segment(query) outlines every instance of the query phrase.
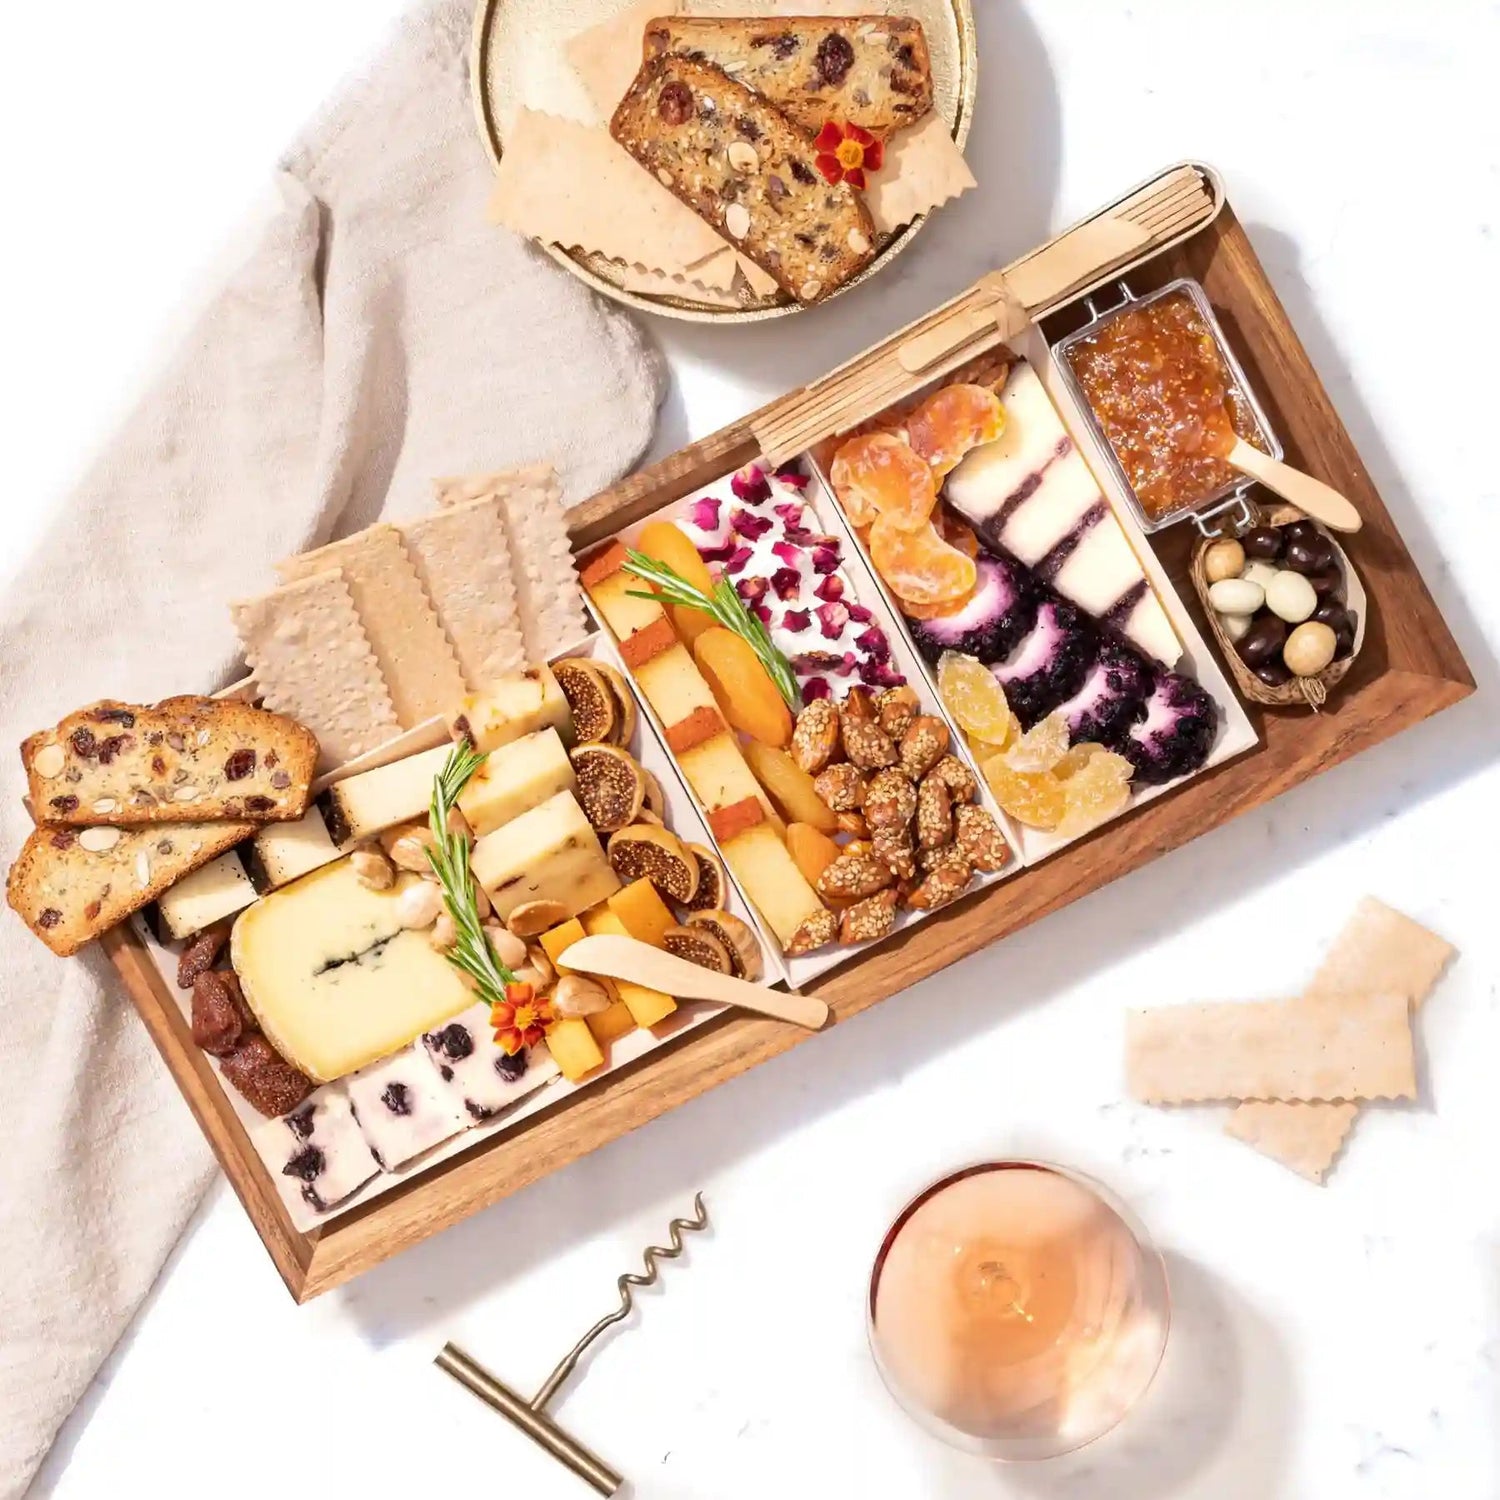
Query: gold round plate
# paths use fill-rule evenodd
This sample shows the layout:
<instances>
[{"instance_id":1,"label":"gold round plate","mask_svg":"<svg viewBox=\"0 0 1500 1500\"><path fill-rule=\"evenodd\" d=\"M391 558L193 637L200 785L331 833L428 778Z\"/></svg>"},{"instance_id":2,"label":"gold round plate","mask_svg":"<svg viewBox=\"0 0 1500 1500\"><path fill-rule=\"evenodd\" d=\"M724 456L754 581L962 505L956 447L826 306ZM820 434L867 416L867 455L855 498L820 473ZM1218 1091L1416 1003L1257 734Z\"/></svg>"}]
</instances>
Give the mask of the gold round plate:
<instances>
[{"instance_id":1,"label":"gold round plate","mask_svg":"<svg viewBox=\"0 0 1500 1500\"><path fill-rule=\"evenodd\" d=\"M590 120L595 116L580 83L567 64L562 48L570 38L619 11L621 0L477 0L470 69L475 113L488 151L497 166L502 154L504 129L517 108L528 107ZM926 32L934 75L934 105L962 149L970 129L977 86L977 49L971 0L906 0L898 5L871 4L868 14L889 12L919 19ZM738 278L739 307L726 307L688 297L630 291L620 284L621 265L602 255L543 243L542 248L569 271L606 296L637 309L679 319L703 322L752 322L798 312L803 306L785 294L759 298ZM683 9L693 14L752 15L799 14L796 0L693 0ZM882 240L872 262L823 301L827 301L874 276L909 245L927 221L925 214Z\"/></svg>"}]
</instances>

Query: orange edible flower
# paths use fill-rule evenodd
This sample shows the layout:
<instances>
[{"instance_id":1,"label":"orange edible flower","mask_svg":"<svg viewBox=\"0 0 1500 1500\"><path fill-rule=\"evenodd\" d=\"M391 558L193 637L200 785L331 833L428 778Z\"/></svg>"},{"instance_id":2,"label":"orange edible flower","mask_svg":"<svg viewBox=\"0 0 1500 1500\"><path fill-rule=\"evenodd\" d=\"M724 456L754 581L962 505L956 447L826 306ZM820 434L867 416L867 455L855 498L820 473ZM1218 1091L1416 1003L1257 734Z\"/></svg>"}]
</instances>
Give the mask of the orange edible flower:
<instances>
[{"instance_id":1,"label":"orange edible flower","mask_svg":"<svg viewBox=\"0 0 1500 1500\"><path fill-rule=\"evenodd\" d=\"M547 1029L556 1019L550 999L536 997L534 985L516 980L506 986L506 999L492 1005L491 1018L495 1041L507 1055L513 1056L525 1048L535 1046L543 1040Z\"/></svg>"},{"instance_id":2,"label":"orange edible flower","mask_svg":"<svg viewBox=\"0 0 1500 1500\"><path fill-rule=\"evenodd\" d=\"M830 119L823 127L815 142L817 168L829 183L847 182L853 189L864 190L867 184L867 173L880 171L884 161L884 143L870 132L855 124L842 124Z\"/></svg>"}]
</instances>

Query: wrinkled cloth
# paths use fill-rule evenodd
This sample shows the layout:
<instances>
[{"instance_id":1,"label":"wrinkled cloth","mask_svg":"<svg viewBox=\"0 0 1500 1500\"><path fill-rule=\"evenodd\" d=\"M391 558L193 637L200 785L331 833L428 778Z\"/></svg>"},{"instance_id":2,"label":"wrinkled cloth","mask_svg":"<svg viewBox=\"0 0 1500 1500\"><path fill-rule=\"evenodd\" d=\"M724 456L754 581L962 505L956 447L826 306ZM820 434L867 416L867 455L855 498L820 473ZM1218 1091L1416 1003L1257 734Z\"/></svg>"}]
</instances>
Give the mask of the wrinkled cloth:
<instances>
[{"instance_id":1,"label":"wrinkled cloth","mask_svg":"<svg viewBox=\"0 0 1500 1500\"><path fill-rule=\"evenodd\" d=\"M634 325L529 246L485 222L491 170L472 123L467 74L470 7L444 0L409 17L380 56L280 163L271 211L245 236L243 261L205 305L183 346L69 499L0 606L0 743L8 747L81 704L106 695L139 702L227 683L238 656L226 603L272 588L275 559L387 517L427 510L433 477L554 460L571 503L623 475L649 444L662 384L662 364ZM0 920L0 1128L0 1497L21 1495L58 1429L144 1298L215 1171L208 1147L101 952L56 960L7 909ZM0 859L11 860L29 829L13 747L0 802Z\"/></svg>"}]
</instances>

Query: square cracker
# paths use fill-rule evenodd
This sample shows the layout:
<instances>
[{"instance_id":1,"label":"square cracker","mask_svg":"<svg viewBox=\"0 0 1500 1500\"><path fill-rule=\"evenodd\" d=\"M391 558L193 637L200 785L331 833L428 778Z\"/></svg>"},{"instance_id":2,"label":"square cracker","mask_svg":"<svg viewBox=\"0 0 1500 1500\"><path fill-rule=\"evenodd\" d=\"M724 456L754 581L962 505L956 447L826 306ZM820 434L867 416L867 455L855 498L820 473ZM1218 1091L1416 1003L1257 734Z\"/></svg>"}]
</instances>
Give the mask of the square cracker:
<instances>
[{"instance_id":1,"label":"square cracker","mask_svg":"<svg viewBox=\"0 0 1500 1500\"><path fill-rule=\"evenodd\" d=\"M524 664L524 648L510 554L500 500L490 497L470 500L400 525L399 529L442 626L454 648L468 687L475 690L497 677L516 671Z\"/></svg>"},{"instance_id":2,"label":"square cracker","mask_svg":"<svg viewBox=\"0 0 1500 1500\"><path fill-rule=\"evenodd\" d=\"M387 687L401 728L408 729L451 710L467 691L459 665L396 526L381 524L277 564L277 572L286 583L334 568L341 570Z\"/></svg>"},{"instance_id":3,"label":"square cracker","mask_svg":"<svg viewBox=\"0 0 1500 1500\"><path fill-rule=\"evenodd\" d=\"M1436 934L1374 898L1365 897L1335 942L1305 993L1310 998L1363 989L1392 989L1404 992L1414 1010L1424 1003L1456 950ZM1226 1121L1225 1131L1316 1182L1322 1182L1357 1119L1358 1107L1351 1103L1291 1103L1257 1102L1240 1104Z\"/></svg>"},{"instance_id":4,"label":"square cracker","mask_svg":"<svg viewBox=\"0 0 1500 1500\"><path fill-rule=\"evenodd\" d=\"M1400 992L1270 1002L1190 1005L1129 1012L1126 1025L1126 1065L1129 1090L1134 1097L1148 1103L1183 1103L1230 1099L1331 1100L1415 1097L1415 1069L1408 999Z\"/></svg>"},{"instance_id":5,"label":"square cracker","mask_svg":"<svg viewBox=\"0 0 1500 1500\"><path fill-rule=\"evenodd\" d=\"M318 737L321 764L326 768L343 763L397 735L400 728L389 693L342 572L332 569L310 575L255 599L231 603L231 614L266 707L297 719Z\"/></svg>"}]
</instances>

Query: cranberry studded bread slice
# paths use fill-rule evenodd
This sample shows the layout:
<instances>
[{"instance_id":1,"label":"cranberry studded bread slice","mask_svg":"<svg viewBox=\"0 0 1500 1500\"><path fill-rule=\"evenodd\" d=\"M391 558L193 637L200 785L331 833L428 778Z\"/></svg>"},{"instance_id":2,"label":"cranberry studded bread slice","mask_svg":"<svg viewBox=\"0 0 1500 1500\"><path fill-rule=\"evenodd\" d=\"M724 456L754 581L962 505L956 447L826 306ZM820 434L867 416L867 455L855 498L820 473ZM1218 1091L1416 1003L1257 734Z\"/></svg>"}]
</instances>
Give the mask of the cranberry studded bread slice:
<instances>
[{"instance_id":1,"label":"cranberry studded bread slice","mask_svg":"<svg viewBox=\"0 0 1500 1500\"><path fill-rule=\"evenodd\" d=\"M645 63L611 120L611 135L652 174L802 303L813 303L828 295L873 258L875 231L867 208L848 183L829 184L818 174L813 138L764 98L711 64L668 53Z\"/></svg>"},{"instance_id":2,"label":"cranberry studded bread slice","mask_svg":"<svg viewBox=\"0 0 1500 1500\"><path fill-rule=\"evenodd\" d=\"M220 821L128 828L95 825L83 829L47 825L33 830L11 869L6 887L9 904L54 953L67 957L107 929L159 897L176 882L206 864L255 831L254 823Z\"/></svg>"},{"instance_id":3,"label":"cranberry studded bread slice","mask_svg":"<svg viewBox=\"0 0 1500 1500\"><path fill-rule=\"evenodd\" d=\"M51 729L33 734L20 746L34 818L46 824L127 826L242 818L257 822L298 820L307 809L318 752L316 736L293 720L235 700L180 695L150 707L105 700L75 711Z\"/></svg>"},{"instance_id":4,"label":"cranberry studded bread slice","mask_svg":"<svg viewBox=\"0 0 1500 1500\"><path fill-rule=\"evenodd\" d=\"M815 134L830 117L883 136L917 121L933 108L933 85L929 51L921 23L911 18L874 15L839 17L771 17L751 19L670 16L651 21L643 32L646 59L672 53L718 66L736 80L770 99L795 123Z\"/></svg>"}]
</instances>

